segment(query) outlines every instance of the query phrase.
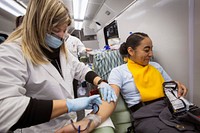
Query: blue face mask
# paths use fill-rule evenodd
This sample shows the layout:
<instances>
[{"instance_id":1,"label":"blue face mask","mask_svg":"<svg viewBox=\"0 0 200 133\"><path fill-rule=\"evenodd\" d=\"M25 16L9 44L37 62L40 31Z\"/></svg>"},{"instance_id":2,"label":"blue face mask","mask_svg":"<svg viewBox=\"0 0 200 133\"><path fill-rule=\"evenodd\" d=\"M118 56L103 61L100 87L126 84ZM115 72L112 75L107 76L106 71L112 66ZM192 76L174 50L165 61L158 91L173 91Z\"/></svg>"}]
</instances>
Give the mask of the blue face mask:
<instances>
[{"instance_id":1,"label":"blue face mask","mask_svg":"<svg viewBox=\"0 0 200 133\"><path fill-rule=\"evenodd\" d=\"M59 39L53 36L54 35L46 34L45 42L47 43L49 47L54 48L55 48L55 49L60 47L63 43L62 39Z\"/></svg>"}]
</instances>

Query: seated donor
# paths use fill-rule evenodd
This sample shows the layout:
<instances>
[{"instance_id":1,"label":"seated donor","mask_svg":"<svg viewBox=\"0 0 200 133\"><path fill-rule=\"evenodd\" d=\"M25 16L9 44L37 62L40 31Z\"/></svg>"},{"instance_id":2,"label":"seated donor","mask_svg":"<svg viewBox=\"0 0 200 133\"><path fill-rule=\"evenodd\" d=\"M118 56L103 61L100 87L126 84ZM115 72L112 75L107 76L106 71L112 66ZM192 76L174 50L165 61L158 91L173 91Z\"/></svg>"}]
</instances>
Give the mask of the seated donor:
<instances>
[{"instance_id":1,"label":"seated donor","mask_svg":"<svg viewBox=\"0 0 200 133\"><path fill-rule=\"evenodd\" d=\"M183 123L179 122L177 124L172 121L163 119L170 114L167 105L164 100L165 95L162 86L163 82L172 80L166 72L159 64L155 62L151 62L150 60L153 55L153 51L152 50L153 46L152 41L147 34L138 32L130 35L127 39L125 43L121 44L119 51L122 56L128 57L127 63L117 67L112 70L109 76L108 81L116 93L118 97L120 93L121 93L131 112L131 115L134 121L134 129L136 133L180 133L182 129L184 133L191 133L196 132L193 126L189 128L178 125ZM178 85L178 97L185 96L187 91L186 87L179 82L175 81Z\"/></svg>"},{"instance_id":2,"label":"seated donor","mask_svg":"<svg viewBox=\"0 0 200 133\"><path fill-rule=\"evenodd\" d=\"M0 45L0 124L0 132L2 133L15 131L18 128L19 132L30 133L50 133L54 132L65 125L70 123L71 119L76 118L76 111L84 109L98 109L96 105L104 104L108 104L111 100L116 101L116 96L112 88L107 83L103 82L99 76L83 63L79 62L77 58L72 55L64 46L64 37L67 27L71 22L68 10L61 0L29 0L29 4L21 26L11 33L7 40ZM95 85L98 85L99 89L104 96L103 104L99 95L74 99L73 85L72 84L73 79L81 80L81 81L85 80ZM91 121L90 125L94 127L104 121L104 117L101 118L93 114L89 114L83 121L81 126L84 127L85 121Z\"/></svg>"}]
</instances>

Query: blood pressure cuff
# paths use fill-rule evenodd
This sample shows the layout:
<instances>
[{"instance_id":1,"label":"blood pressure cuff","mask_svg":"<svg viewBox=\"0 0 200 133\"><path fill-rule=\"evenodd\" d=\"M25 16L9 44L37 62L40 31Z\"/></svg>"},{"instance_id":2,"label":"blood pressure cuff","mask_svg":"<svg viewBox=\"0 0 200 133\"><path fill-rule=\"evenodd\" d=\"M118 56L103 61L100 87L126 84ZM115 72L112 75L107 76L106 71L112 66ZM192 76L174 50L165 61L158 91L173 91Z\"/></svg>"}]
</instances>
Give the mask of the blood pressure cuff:
<instances>
[{"instance_id":1,"label":"blood pressure cuff","mask_svg":"<svg viewBox=\"0 0 200 133\"><path fill-rule=\"evenodd\" d=\"M170 81L168 82L164 82L163 85L163 89L166 96L167 100L166 99L170 111L175 119L186 122L191 123L199 130L200 130L200 108L194 104L190 102L186 99L182 97L178 98L177 95L178 86L176 82L174 81Z\"/></svg>"}]
</instances>

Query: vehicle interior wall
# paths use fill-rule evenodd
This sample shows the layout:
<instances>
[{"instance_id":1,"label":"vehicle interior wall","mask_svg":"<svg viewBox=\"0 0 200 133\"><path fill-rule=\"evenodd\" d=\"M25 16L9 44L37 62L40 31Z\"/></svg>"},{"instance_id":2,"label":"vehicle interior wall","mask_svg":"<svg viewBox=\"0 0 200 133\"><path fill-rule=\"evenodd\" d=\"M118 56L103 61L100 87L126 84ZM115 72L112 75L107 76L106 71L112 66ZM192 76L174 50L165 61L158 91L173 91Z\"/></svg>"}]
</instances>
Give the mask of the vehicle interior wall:
<instances>
[{"instance_id":1,"label":"vehicle interior wall","mask_svg":"<svg viewBox=\"0 0 200 133\"><path fill-rule=\"evenodd\" d=\"M179 80L188 86L189 85L188 80L188 74L189 76L188 69L189 69L188 64L189 63L188 58L189 54L188 47L188 0L169 0L165 1L161 0L156 0L152 1L146 0L139 0L134 4L125 12L117 18L118 26L119 30L119 34L121 41L125 41L130 32L136 32L138 31L147 33L153 41L154 59L159 62L174 80Z\"/></svg>"},{"instance_id":2,"label":"vehicle interior wall","mask_svg":"<svg viewBox=\"0 0 200 133\"><path fill-rule=\"evenodd\" d=\"M199 71L200 65L200 51L199 53L200 47L200 37L199 39L200 31L200 14L199 16L200 8L200 2L199 0L195 0L195 4L193 5L195 5L194 16L195 19L194 24L194 49L193 47L194 51L193 54L194 58L193 59L194 65L194 69L193 74L194 72L194 79L193 77L194 83L194 90L193 94L194 102L195 103L199 106L200 106L200 90L199 92L200 84L200 69Z\"/></svg>"},{"instance_id":3,"label":"vehicle interior wall","mask_svg":"<svg viewBox=\"0 0 200 133\"><path fill-rule=\"evenodd\" d=\"M136 32L138 31L147 33L151 38L153 42L154 48L153 47L154 53L154 59L160 63L171 77L175 80L181 81L190 90L187 96L189 100L193 101L193 94L197 91L196 87L199 86L197 81L191 81L190 78L196 76L192 73L188 73L190 69L197 71L199 70L195 67L193 68L194 64L190 64L191 52L193 51L189 45L194 45L189 42L189 31L192 31L189 26L189 19L193 19L189 17L189 0L166 0L168 1L162 0L156 0L152 1L146 0L139 0L132 5L115 19L116 21L117 19L120 42L124 42L131 32ZM199 98L198 99L196 95L195 102L198 102ZM101 33L98 33L96 38L100 38L98 36ZM200 76L196 75L198 81ZM197 58L200 57L197 55L193 55ZM200 7L194 7L197 9ZM193 92L193 88L195 91Z\"/></svg>"},{"instance_id":4,"label":"vehicle interior wall","mask_svg":"<svg viewBox=\"0 0 200 133\"><path fill-rule=\"evenodd\" d=\"M10 33L14 30L15 26L15 22L13 19L13 21L9 19L5 18L5 17L0 15L0 32L3 33L9 34Z\"/></svg>"}]
</instances>

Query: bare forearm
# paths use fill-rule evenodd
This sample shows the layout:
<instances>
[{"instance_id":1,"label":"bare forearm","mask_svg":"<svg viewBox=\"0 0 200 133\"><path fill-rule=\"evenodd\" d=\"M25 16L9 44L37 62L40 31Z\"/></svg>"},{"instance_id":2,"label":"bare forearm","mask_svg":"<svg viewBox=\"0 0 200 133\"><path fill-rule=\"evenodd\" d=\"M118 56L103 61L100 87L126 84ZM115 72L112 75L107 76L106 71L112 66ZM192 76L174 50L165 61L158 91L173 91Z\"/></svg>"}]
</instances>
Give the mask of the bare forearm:
<instances>
[{"instance_id":1,"label":"bare forearm","mask_svg":"<svg viewBox=\"0 0 200 133\"><path fill-rule=\"evenodd\" d=\"M68 110L66 104L66 100L53 100L53 109L52 110L51 119L61 115L68 112Z\"/></svg>"},{"instance_id":2,"label":"bare forearm","mask_svg":"<svg viewBox=\"0 0 200 133\"><path fill-rule=\"evenodd\" d=\"M99 110L97 114L101 119L101 123L102 123L106 120L108 119L115 109L116 105L117 105L117 101L115 102L111 101L113 102L108 103L107 101L103 101L101 105L99 106ZM119 96L120 90L118 86L114 85L112 85L110 86L114 89L117 96L118 98ZM92 125L90 131L91 131L96 127L92 127Z\"/></svg>"},{"instance_id":3,"label":"bare forearm","mask_svg":"<svg viewBox=\"0 0 200 133\"><path fill-rule=\"evenodd\" d=\"M116 103L112 102L108 103L108 102L103 101L102 105L99 106L99 110L97 114L98 115L101 117L103 123L110 115L111 115L114 110L116 106Z\"/></svg>"},{"instance_id":4,"label":"bare forearm","mask_svg":"<svg viewBox=\"0 0 200 133\"><path fill-rule=\"evenodd\" d=\"M103 101L101 105L99 106L99 110L97 114L96 113L96 118L93 120L91 124L85 132L81 132L83 133L87 133L92 131L99 125L106 120L107 120L114 110L116 106L117 102L112 102L108 103L107 101ZM58 130L56 133L63 133L65 132L70 133L74 133L78 132L72 127L72 124L70 124ZM75 127L78 128L78 126L80 126L82 130L83 128L84 130L85 126L86 128L89 121L88 116L85 116L87 117L82 120L74 123ZM115 86L112 86L115 91L115 92L118 98L120 90L119 87ZM97 83L100 78L101 77L96 77L95 81L93 81Z\"/></svg>"},{"instance_id":5,"label":"bare forearm","mask_svg":"<svg viewBox=\"0 0 200 133\"><path fill-rule=\"evenodd\" d=\"M94 78L93 83L94 85L98 85L98 82L101 78L98 76Z\"/></svg>"}]
</instances>

